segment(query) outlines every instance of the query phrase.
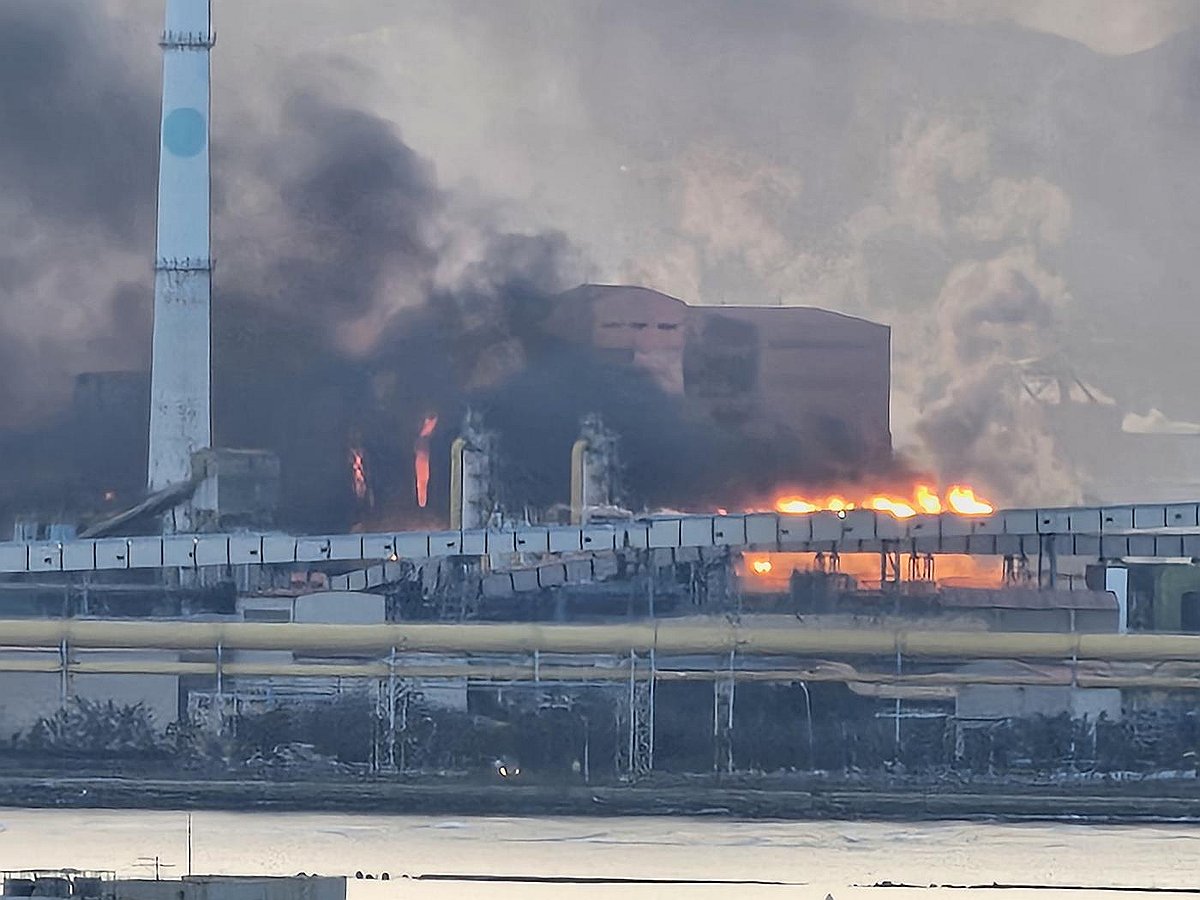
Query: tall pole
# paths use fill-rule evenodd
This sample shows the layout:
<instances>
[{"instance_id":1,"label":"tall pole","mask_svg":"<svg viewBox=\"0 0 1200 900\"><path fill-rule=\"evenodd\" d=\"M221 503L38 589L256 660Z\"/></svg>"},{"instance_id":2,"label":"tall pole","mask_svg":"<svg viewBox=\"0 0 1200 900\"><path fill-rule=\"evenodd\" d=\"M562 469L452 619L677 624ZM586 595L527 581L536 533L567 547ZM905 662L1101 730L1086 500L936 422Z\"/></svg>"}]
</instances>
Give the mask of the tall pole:
<instances>
[{"instance_id":1,"label":"tall pole","mask_svg":"<svg viewBox=\"0 0 1200 900\"><path fill-rule=\"evenodd\" d=\"M163 48L163 83L155 272L155 293L152 356L148 483L151 492L191 478L191 453L211 445L211 288L209 126L210 103L210 50L214 43L209 0L167 0ZM165 523L166 530L191 530L186 510L177 510Z\"/></svg>"}]
</instances>

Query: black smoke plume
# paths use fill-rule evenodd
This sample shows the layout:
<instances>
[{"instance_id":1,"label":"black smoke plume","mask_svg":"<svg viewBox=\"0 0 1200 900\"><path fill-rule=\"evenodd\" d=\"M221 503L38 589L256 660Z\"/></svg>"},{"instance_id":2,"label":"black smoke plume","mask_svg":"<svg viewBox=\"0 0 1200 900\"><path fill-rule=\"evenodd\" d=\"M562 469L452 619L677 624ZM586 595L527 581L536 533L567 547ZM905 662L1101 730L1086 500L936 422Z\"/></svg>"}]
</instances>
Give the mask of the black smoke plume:
<instances>
[{"instance_id":1,"label":"black smoke plume","mask_svg":"<svg viewBox=\"0 0 1200 900\"><path fill-rule=\"evenodd\" d=\"M787 431L753 439L697 416L645 374L549 335L543 323L562 291L584 279L588 268L565 234L510 234L484 209L440 187L432 164L404 143L391 123L310 90L284 97L277 129L231 133L214 152L214 196L217 269L214 281L214 397L216 442L223 446L270 448L281 456L285 481L281 525L308 530L436 524L446 518L448 447L467 408L476 408L499 434L509 503L544 506L567 499L569 451L583 414L598 411L621 436L633 504L683 506L766 493L774 484L852 476L862 454L854 443ZM117 254L146 261L139 279L124 272L88 280L87 295L57 298L62 310L86 308L40 347L31 346L32 311L0 319L1 410L7 421L30 423L0 444L7 484L0 493L9 513L31 506L95 509L100 496L118 484L122 500L134 499L144 476L146 414L124 395L123 415L96 419L95 397L84 390L74 410L61 413L64 384L89 365L143 370L150 340L155 154L159 102L154 83L139 79L104 34L113 24L81 4L27 0L0 6L0 186L6 196L37 211L35 220L48 236L32 254L0 258L0 290L7 302L62 268L73 241L84 235L97 261ZM429 509L415 508L412 445L422 420L437 413ZM373 506L354 496L349 459L352 447L364 452ZM98 474L61 448L102 446L112 464Z\"/></svg>"}]
</instances>

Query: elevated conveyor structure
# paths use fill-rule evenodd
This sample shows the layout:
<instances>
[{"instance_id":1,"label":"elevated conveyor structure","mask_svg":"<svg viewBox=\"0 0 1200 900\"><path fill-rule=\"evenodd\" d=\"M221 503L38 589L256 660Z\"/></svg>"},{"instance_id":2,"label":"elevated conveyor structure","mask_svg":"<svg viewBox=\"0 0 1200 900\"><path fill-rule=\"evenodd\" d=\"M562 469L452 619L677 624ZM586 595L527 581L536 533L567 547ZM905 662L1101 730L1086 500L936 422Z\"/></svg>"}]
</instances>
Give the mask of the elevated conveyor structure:
<instances>
[{"instance_id":1,"label":"elevated conveyor structure","mask_svg":"<svg viewBox=\"0 0 1200 900\"><path fill-rule=\"evenodd\" d=\"M866 510L789 515L773 513L734 515L659 515L613 524L523 527L512 530L475 530L298 536L256 533L175 535L48 542L0 542L0 573L75 572L240 565L363 563L516 553L545 556L636 549L727 548L736 551L902 552L999 556L1034 554L1050 540L1057 555L1109 560L1125 558L1200 559L1200 502L1185 503L999 511L986 516L964 516L948 513L899 519L888 513Z\"/></svg>"}]
</instances>

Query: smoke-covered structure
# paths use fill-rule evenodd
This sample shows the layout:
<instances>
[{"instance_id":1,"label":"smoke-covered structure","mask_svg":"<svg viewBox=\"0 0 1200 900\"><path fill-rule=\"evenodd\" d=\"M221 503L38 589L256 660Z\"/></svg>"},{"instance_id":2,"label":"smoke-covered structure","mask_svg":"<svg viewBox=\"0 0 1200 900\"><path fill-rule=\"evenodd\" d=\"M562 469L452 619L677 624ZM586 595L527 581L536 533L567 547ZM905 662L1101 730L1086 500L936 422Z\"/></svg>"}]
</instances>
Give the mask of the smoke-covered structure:
<instances>
[{"instance_id":1,"label":"smoke-covered structure","mask_svg":"<svg viewBox=\"0 0 1200 900\"><path fill-rule=\"evenodd\" d=\"M633 508L732 505L786 483L845 482L890 465L887 328L810 308L694 307L655 291L580 284L591 271L584 254L563 233L513 231L485 204L440 186L433 166L403 141L390 121L342 103L300 77L281 100L271 128L215 128L214 240L218 259L213 308L213 445L275 450L282 463L280 524L298 530L443 524L448 507L450 426L475 408L498 434L498 500L510 510L543 509L569 500L570 452L581 417L596 412L621 439L626 500ZM22 80L24 101L1 100L0 158L16 195L45 210L51 242L32 246L3 289L24 301L71 267L56 249L86 233L100 258L143 261L110 295L85 300L90 316L68 315L31 370L9 363L5 466L7 515L31 509L63 516L103 512L126 500L134 466L145 465L146 408L140 401L128 415L107 416L94 390L71 410L53 388L89 366L136 369L145 365L150 337L154 170L143 151L155 145L156 97L123 87L138 81L127 57L153 59L155 49L114 41L81 59L67 51L88 30L111 22L68 5L20 2L5 8L4 21L25 46L41 47L39 81ZM105 148L72 156L31 152L62 139L45 108L70 108L83 65L99 106L120 89L123 130L97 129ZM28 335L32 320L17 304L0 323L0 341ZM98 469L88 450L100 433L127 449ZM58 168L75 178L72 202L47 202ZM416 446L431 461L428 481L413 475ZM119 202L106 203L113 179L128 181ZM85 376L82 385L106 383L110 376Z\"/></svg>"}]
</instances>

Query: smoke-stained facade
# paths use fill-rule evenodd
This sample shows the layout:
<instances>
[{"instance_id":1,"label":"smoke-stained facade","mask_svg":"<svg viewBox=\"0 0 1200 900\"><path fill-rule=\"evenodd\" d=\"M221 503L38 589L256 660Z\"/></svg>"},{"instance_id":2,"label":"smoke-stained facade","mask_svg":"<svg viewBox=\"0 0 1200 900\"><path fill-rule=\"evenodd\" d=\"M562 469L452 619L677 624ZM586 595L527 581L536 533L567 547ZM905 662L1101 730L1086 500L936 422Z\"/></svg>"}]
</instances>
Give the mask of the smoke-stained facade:
<instances>
[{"instance_id":1,"label":"smoke-stained facade","mask_svg":"<svg viewBox=\"0 0 1200 900\"><path fill-rule=\"evenodd\" d=\"M890 327L811 307L725 306L693 306L659 292L632 286L584 285L564 295L553 312L550 328L565 338L590 344L606 358L633 367L649 375L664 392L683 397L688 407L721 427L751 437L775 437L785 430L834 445L866 464L890 465Z\"/></svg>"}]
</instances>

